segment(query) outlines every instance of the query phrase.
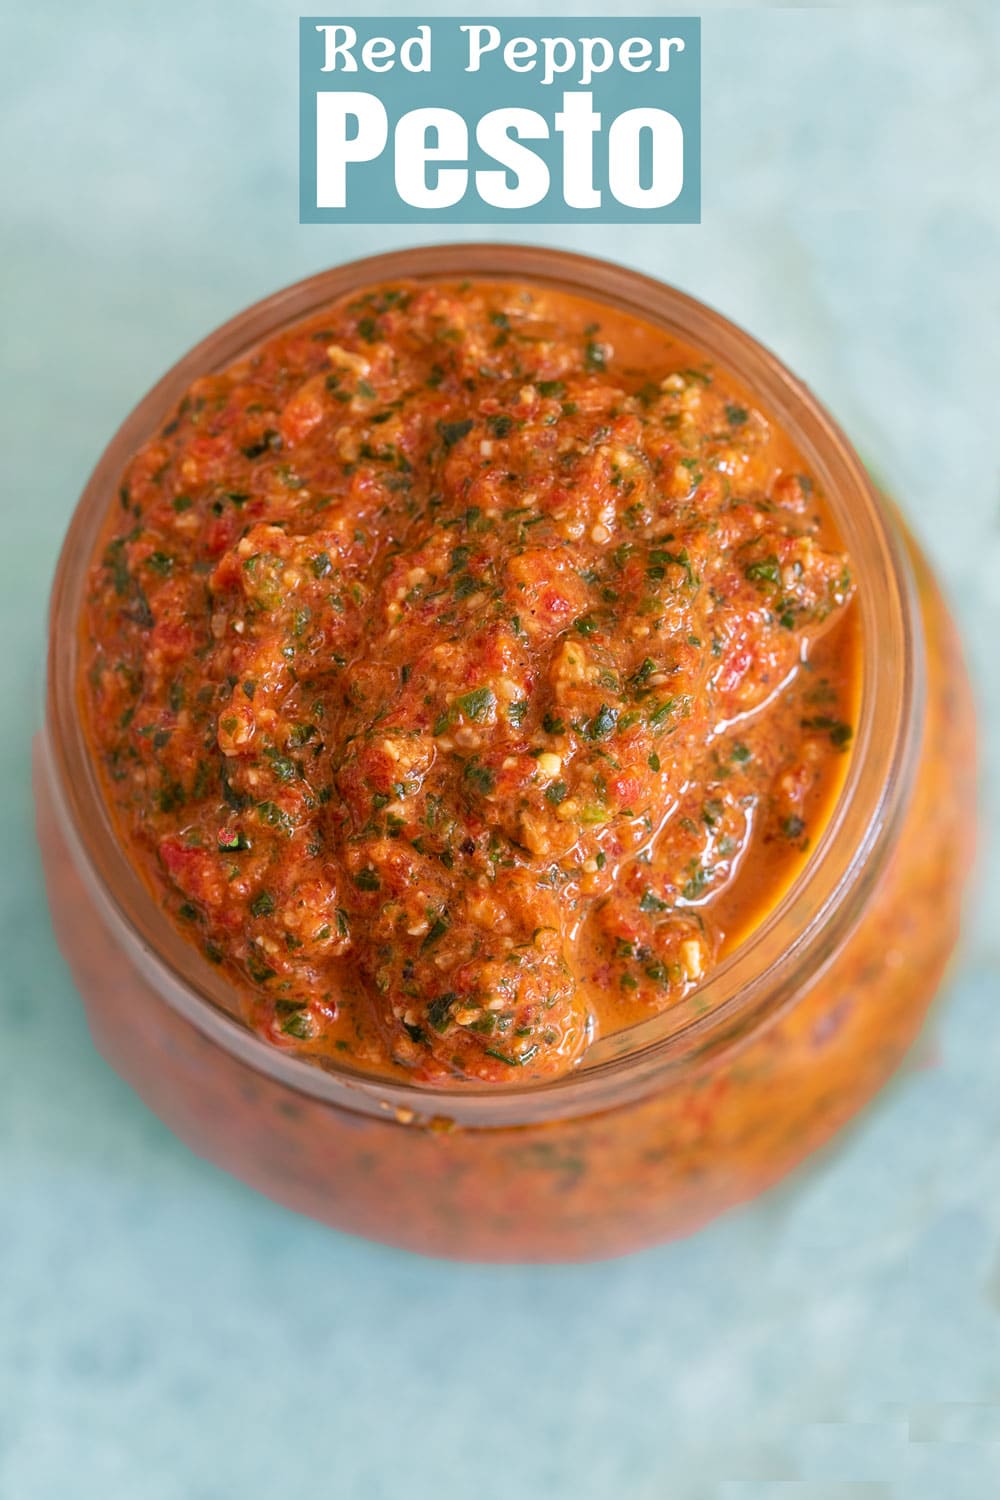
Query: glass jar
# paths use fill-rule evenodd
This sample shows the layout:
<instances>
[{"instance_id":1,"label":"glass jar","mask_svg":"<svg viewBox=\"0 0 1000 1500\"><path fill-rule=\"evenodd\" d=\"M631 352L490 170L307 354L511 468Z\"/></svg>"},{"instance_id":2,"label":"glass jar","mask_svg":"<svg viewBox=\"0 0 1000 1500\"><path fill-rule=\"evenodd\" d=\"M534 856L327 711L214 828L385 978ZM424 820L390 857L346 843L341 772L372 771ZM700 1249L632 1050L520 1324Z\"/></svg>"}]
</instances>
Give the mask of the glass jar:
<instances>
[{"instance_id":1,"label":"glass jar","mask_svg":"<svg viewBox=\"0 0 1000 1500\"><path fill-rule=\"evenodd\" d=\"M35 761L39 831L56 934L83 997L95 1043L114 1068L190 1147L284 1204L343 1229L421 1252L458 1258L556 1260L612 1256L691 1230L770 1185L823 1143L871 1097L898 1064L920 1027L956 938L974 820L974 724L957 638L928 569L839 429L806 388L748 334L680 292L622 267L543 248L460 244L391 253L328 271L269 297L225 324L177 364L128 417L100 460L71 523L56 573L51 610L46 727ZM120 848L82 732L77 704L78 626L91 557L126 460L162 422L195 377L228 366L262 341L352 289L400 278L457 280L469 276L541 284L603 301L667 328L733 373L792 437L826 495L855 569L863 644L858 725L846 780L833 816L796 882L768 917L689 999L658 1018L597 1042L575 1073L543 1086L433 1088L385 1082L332 1063L320 1066L271 1047L243 1024L237 996L213 967L175 930Z\"/></svg>"}]
</instances>

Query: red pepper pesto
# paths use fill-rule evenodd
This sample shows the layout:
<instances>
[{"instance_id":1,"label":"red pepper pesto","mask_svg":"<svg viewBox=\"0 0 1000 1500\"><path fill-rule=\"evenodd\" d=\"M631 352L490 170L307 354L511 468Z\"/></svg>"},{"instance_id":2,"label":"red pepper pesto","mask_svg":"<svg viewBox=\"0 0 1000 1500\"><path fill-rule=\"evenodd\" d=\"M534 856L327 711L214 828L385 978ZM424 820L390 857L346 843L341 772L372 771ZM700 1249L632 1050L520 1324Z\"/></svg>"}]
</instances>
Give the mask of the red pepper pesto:
<instances>
[{"instance_id":1,"label":"red pepper pesto","mask_svg":"<svg viewBox=\"0 0 1000 1500\"><path fill-rule=\"evenodd\" d=\"M675 1005L781 896L821 829L842 778L857 692L857 643L849 566L817 489L788 438L728 375L663 331L605 306L541 288L479 283L378 286L276 336L232 369L195 382L170 422L131 461L93 575L83 626L83 712L127 851L192 938L237 981L254 1028L277 1045L435 1084L467 1079L499 1084L554 1077L574 1066L594 1039Z\"/></svg>"}]
</instances>

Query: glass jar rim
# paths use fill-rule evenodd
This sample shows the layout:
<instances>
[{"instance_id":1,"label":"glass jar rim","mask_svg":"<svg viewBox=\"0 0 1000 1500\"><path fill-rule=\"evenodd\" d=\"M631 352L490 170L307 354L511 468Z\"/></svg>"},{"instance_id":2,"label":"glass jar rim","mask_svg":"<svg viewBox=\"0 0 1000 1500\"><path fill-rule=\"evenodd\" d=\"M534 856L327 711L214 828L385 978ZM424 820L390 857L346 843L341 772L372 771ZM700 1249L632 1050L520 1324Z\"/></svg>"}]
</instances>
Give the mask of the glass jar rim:
<instances>
[{"instance_id":1,"label":"glass jar rim","mask_svg":"<svg viewBox=\"0 0 1000 1500\"><path fill-rule=\"evenodd\" d=\"M914 774L923 691L922 648L914 580L902 537L856 452L824 407L774 354L721 314L671 286L614 263L540 246L455 243L395 251L347 263L283 288L230 318L182 357L143 398L115 433L95 467L72 517L56 569L50 608L45 751L51 790L65 835L117 940L160 994L219 1045L286 1087L341 1107L422 1123L430 1120L484 1128L593 1112L656 1087L670 1068L697 1066L739 1045L789 1005L844 944L891 849ZM362 1073L333 1060L319 1064L276 1048L253 1032L241 1017L237 991L172 924L121 848L82 729L78 707L78 627L89 568L127 460L170 414L194 378L227 368L267 338L351 292L398 279L514 281L569 292L632 314L691 343L748 387L764 411L787 430L823 490L854 567L861 618L862 666L858 722L844 783L827 825L801 871L772 910L687 999L661 1015L597 1041L573 1072L550 1082L504 1086L463 1083L429 1086Z\"/></svg>"}]
</instances>

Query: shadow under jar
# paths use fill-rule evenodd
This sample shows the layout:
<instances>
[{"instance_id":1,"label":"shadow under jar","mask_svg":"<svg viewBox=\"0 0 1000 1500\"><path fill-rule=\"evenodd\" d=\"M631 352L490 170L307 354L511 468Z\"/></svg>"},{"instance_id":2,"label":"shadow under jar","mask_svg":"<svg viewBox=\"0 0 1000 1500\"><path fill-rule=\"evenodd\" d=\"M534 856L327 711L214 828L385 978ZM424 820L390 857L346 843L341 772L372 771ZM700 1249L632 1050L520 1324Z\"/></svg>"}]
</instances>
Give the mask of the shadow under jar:
<instances>
[{"instance_id":1,"label":"shadow under jar","mask_svg":"<svg viewBox=\"0 0 1000 1500\"><path fill-rule=\"evenodd\" d=\"M191 1148L283 1204L350 1232L428 1254L486 1260L566 1260L614 1256L687 1232L764 1190L831 1137L885 1082L919 1030L957 936L961 893L972 854L975 724L956 635L927 567L838 428L802 384L746 333L678 291L614 265L544 249L456 244L389 254L335 269L278 293L233 319L185 357L136 408L105 451L74 515L59 563L51 608L46 727L35 758L38 827L56 934L85 1003L93 1039L109 1062ZM127 460L161 427L195 379L226 368L278 333L357 289L393 283L454 283L463 278L522 285L583 297L664 330L730 375L790 438L822 494L852 565L859 646L854 741L822 831L782 895L700 981L661 1014L595 1039L574 1068L549 1081L415 1081L394 1068L384 1075L272 1045L251 1027L239 988L182 933L128 856L81 721L81 629L90 573Z\"/></svg>"}]
</instances>

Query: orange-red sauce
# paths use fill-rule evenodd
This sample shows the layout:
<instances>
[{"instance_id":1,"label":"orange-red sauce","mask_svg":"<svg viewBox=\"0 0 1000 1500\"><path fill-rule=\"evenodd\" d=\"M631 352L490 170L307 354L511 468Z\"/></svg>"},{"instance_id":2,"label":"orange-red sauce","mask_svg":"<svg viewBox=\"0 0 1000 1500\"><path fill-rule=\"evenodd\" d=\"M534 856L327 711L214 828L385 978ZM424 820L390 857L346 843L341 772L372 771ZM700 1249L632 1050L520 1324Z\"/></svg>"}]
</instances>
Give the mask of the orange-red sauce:
<instances>
[{"instance_id":1,"label":"orange-red sauce","mask_svg":"<svg viewBox=\"0 0 1000 1500\"><path fill-rule=\"evenodd\" d=\"M843 774L855 704L857 651L848 565L817 490L790 441L729 376L658 329L599 305L538 288L476 284L376 287L274 338L232 370L196 381L170 422L132 460L97 561L84 622L83 711L128 851L194 941L241 983L252 1022L274 1044L430 1080L522 1081L560 1074L580 1059L592 1039L677 1003L781 894L817 836Z\"/></svg>"}]
</instances>

